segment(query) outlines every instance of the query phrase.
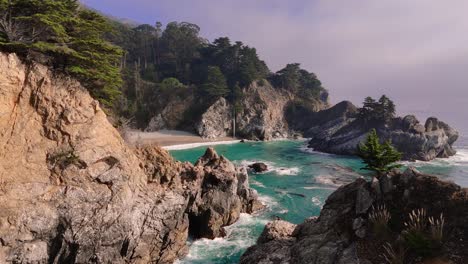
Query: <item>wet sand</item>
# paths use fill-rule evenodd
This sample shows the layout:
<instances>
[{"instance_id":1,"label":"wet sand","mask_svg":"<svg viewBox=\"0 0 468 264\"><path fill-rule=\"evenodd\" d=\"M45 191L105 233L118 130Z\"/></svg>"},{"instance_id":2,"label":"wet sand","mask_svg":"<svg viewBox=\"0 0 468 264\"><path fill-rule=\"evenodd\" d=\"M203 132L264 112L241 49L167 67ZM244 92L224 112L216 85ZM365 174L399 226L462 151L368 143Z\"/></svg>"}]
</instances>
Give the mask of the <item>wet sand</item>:
<instances>
[{"instance_id":1,"label":"wet sand","mask_svg":"<svg viewBox=\"0 0 468 264\"><path fill-rule=\"evenodd\" d=\"M197 135L187 132L183 131L171 130L162 130L155 132L144 132L136 130L125 131L124 136L125 140L130 144L135 146L140 145L155 145L160 146L166 149L181 149L207 145L226 144L239 142L239 140L229 137L218 138L210 140L211 139L205 139Z\"/></svg>"}]
</instances>

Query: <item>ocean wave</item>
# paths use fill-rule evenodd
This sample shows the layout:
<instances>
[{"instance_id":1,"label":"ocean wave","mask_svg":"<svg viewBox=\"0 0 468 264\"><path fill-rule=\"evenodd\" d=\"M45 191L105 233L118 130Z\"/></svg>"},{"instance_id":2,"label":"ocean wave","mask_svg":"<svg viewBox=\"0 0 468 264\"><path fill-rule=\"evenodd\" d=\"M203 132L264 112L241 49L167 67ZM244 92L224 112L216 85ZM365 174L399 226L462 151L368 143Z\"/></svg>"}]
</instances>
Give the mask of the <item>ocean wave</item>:
<instances>
[{"instance_id":1,"label":"ocean wave","mask_svg":"<svg viewBox=\"0 0 468 264\"><path fill-rule=\"evenodd\" d=\"M457 150L457 152L455 155L448 158L437 158L431 161L403 161L399 163L405 166L409 166L420 167L428 165L437 166L468 166L468 149L459 149L461 150Z\"/></svg>"},{"instance_id":2,"label":"ocean wave","mask_svg":"<svg viewBox=\"0 0 468 264\"><path fill-rule=\"evenodd\" d=\"M319 197L315 196L311 198L311 200L314 205L322 207L323 204Z\"/></svg>"},{"instance_id":3,"label":"ocean wave","mask_svg":"<svg viewBox=\"0 0 468 264\"><path fill-rule=\"evenodd\" d=\"M263 163L267 165L268 169L268 170L262 173L258 173L256 174L270 173L274 173L278 175L287 175L291 176L296 175L301 171L298 167L287 167L277 166L274 162L258 160L243 160L239 162L237 162L238 165L246 168L249 169L249 165L256 163Z\"/></svg>"},{"instance_id":4,"label":"ocean wave","mask_svg":"<svg viewBox=\"0 0 468 264\"><path fill-rule=\"evenodd\" d=\"M255 233L252 233L252 226L263 226L267 224L268 220L266 219L255 217L251 215L242 213L237 222L232 225L225 227L226 232L226 236L222 238L208 239L200 239L189 242L190 245L189 254L183 259L175 263L181 264L190 263L204 261L210 259L222 259L234 255L252 245L255 244L257 238Z\"/></svg>"},{"instance_id":5,"label":"ocean wave","mask_svg":"<svg viewBox=\"0 0 468 264\"><path fill-rule=\"evenodd\" d=\"M326 156L336 156L336 154L327 153L314 150L313 148L309 148L306 144L300 147L299 146L299 150L306 153L319 155Z\"/></svg>"},{"instance_id":6,"label":"ocean wave","mask_svg":"<svg viewBox=\"0 0 468 264\"><path fill-rule=\"evenodd\" d=\"M279 203L272 197L265 195L259 194L258 196L258 200L264 204L267 208L271 208L279 206Z\"/></svg>"},{"instance_id":7,"label":"ocean wave","mask_svg":"<svg viewBox=\"0 0 468 264\"><path fill-rule=\"evenodd\" d=\"M256 187L266 188L266 186L262 183L258 181L256 181L250 178L250 184L253 185L258 186Z\"/></svg>"},{"instance_id":8,"label":"ocean wave","mask_svg":"<svg viewBox=\"0 0 468 264\"><path fill-rule=\"evenodd\" d=\"M315 182L321 184L329 186L332 186L337 188L344 184L344 182L342 181L336 180L339 179L335 176L331 175L320 175L315 177Z\"/></svg>"},{"instance_id":9,"label":"ocean wave","mask_svg":"<svg viewBox=\"0 0 468 264\"><path fill-rule=\"evenodd\" d=\"M315 189L322 190L336 190L336 188L332 187L315 186L306 186L308 187L303 187L303 189L310 190L317 190Z\"/></svg>"}]
</instances>

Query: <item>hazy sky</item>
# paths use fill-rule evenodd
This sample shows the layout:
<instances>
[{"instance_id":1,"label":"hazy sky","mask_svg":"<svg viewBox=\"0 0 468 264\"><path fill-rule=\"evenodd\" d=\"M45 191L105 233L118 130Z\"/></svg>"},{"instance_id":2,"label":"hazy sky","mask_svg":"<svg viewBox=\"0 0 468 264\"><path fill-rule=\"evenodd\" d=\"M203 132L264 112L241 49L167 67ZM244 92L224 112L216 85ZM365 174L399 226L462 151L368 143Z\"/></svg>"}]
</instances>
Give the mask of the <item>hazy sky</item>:
<instances>
[{"instance_id":1,"label":"hazy sky","mask_svg":"<svg viewBox=\"0 0 468 264\"><path fill-rule=\"evenodd\" d=\"M210 40L220 36L227 36L234 40L240 40L249 45L256 47L262 59L266 60L271 70L277 70L290 62L300 62L304 68L316 73L330 92L333 103L346 99L359 104L366 95L377 97L384 93L395 100L400 113L416 113L422 118L434 114L468 133L468 56L468 0L352 0L288 0L148 0L82 0L85 4L109 14L143 23L185 21L198 24L202 29L202 35Z\"/></svg>"}]
</instances>

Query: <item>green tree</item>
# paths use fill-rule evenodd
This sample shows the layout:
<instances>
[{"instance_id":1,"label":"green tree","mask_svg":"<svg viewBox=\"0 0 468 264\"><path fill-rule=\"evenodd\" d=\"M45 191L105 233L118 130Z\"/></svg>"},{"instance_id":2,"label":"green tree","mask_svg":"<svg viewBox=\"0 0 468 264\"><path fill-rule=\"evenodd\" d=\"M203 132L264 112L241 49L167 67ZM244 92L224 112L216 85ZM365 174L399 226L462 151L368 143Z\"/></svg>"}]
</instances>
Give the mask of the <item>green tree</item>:
<instances>
[{"instance_id":1,"label":"green tree","mask_svg":"<svg viewBox=\"0 0 468 264\"><path fill-rule=\"evenodd\" d=\"M379 115L385 123L389 121L395 117L395 111L396 113L395 105L392 100L389 99L386 95L382 95L379 100L378 102L379 108Z\"/></svg>"},{"instance_id":2,"label":"green tree","mask_svg":"<svg viewBox=\"0 0 468 264\"><path fill-rule=\"evenodd\" d=\"M185 88L185 84L184 86L178 79L171 77L172 78L167 78L162 81L160 85L161 89L168 91L174 91L177 89L181 88Z\"/></svg>"},{"instance_id":3,"label":"green tree","mask_svg":"<svg viewBox=\"0 0 468 264\"><path fill-rule=\"evenodd\" d=\"M205 83L202 86L202 91L212 98L216 98L223 97L227 95L228 95L229 91L226 80L223 74L219 68L220 67L213 66L209 66L207 70L207 75Z\"/></svg>"},{"instance_id":4,"label":"green tree","mask_svg":"<svg viewBox=\"0 0 468 264\"><path fill-rule=\"evenodd\" d=\"M377 101L371 97L366 97L363 103L363 107L358 110L358 119L364 122L365 125L377 125L386 124L390 121L395 117L395 111L396 113L395 105L392 100L390 100L386 95L382 95L378 101Z\"/></svg>"},{"instance_id":5,"label":"green tree","mask_svg":"<svg viewBox=\"0 0 468 264\"><path fill-rule=\"evenodd\" d=\"M393 169L402 166L394 163L401 159L401 153L396 150L392 145L390 141L387 141L381 144L379 138L375 129L372 129L369 133L367 137L366 142L358 145L358 155L363 161L367 165L361 169L373 171L380 175L388 172Z\"/></svg>"},{"instance_id":6,"label":"green tree","mask_svg":"<svg viewBox=\"0 0 468 264\"><path fill-rule=\"evenodd\" d=\"M93 96L106 105L111 105L112 101L119 95L118 89L122 83L120 72L118 67L122 53L121 49L104 40L103 35L110 30L109 23L105 18L94 12L80 7L77 0L0 0L0 49L33 57L34 52L39 52L50 57L52 66L71 74L81 81L83 85L89 89Z\"/></svg>"}]
</instances>

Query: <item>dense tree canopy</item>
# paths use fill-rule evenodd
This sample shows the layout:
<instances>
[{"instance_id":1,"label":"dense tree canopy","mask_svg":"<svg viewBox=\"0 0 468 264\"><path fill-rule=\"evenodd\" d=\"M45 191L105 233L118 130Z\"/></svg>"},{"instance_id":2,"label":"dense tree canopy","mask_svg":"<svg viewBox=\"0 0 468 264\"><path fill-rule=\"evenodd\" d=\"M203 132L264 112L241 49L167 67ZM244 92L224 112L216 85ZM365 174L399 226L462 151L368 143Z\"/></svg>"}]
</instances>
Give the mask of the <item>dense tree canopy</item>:
<instances>
[{"instance_id":1,"label":"dense tree canopy","mask_svg":"<svg viewBox=\"0 0 468 264\"><path fill-rule=\"evenodd\" d=\"M363 107L359 109L358 114L358 118L367 125L376 125L385 124L395 117L395 111L396 113L395 105L392 100L390 100L386 95L382 95L378 101L377 101L371 97L366 97L363 104Z\"/></svg>"},{"instance_id":2,"label":"dense tree canopy","mask_svg":"<svg viewBox=\"0 0 468 264\"><path fill-rule=\"evenodd\" d=\"M306 98L317 98L324 89L321 83L318 79L316 75L305 70L301 68L299 63L294 63L292 64L287 64L285 68L282 69L275 74L270 77L272 81L275 86L284 88L289 90L292 92L297 93Z\"/></svg>"},{"instance_id":3,"label":"dense tree canopy","mask_svg":"<svg viewBox=\"0 0 468 264\"><path fill-rule=\"evenodd\" d=\"M118 65L122 54L121 49L104 40L103 35L111 29L106 19L93 11L81 8L76 0L0 0L0 48L9 51L13 51L31 56L36 51L50 56L51 63L56 69L60 69L77 77L84 85L90 89L91 93L105 104L110 105L118 94L122 81Z\"/></svg>"},{"instance_id":4,"label":"dense tree canopy","mask_svg":"<svg viewBox=\"0 0 468 264\"><path fill-rule=\"evenodd\" d=\"M300 64L289 64L277 73L271 73L265 62L260 59L256 49L239 41L233 42L227 37L217 38L211 43L200 36L200 28L195 24L184 22L171 22L164 26L159 22L134 26L111 20L81 6L77 0L0 0L0 50L14 52L43 61L43 55L47 55L47 62L56 69L64 71L78 78L91 92L93 96L108 106L113 106L116 114L127 118L136 117L145 124L153 113L158 111L174 97L184 100L186 95L196 101L197 111L201 111L215 99L223 96L237 107L245 92L244 88L256 81L262 85L269 79L276 89L286 89L304 99L317 98L324 89L315 75L300 68Z\"/></svg>"}]
</instances>

